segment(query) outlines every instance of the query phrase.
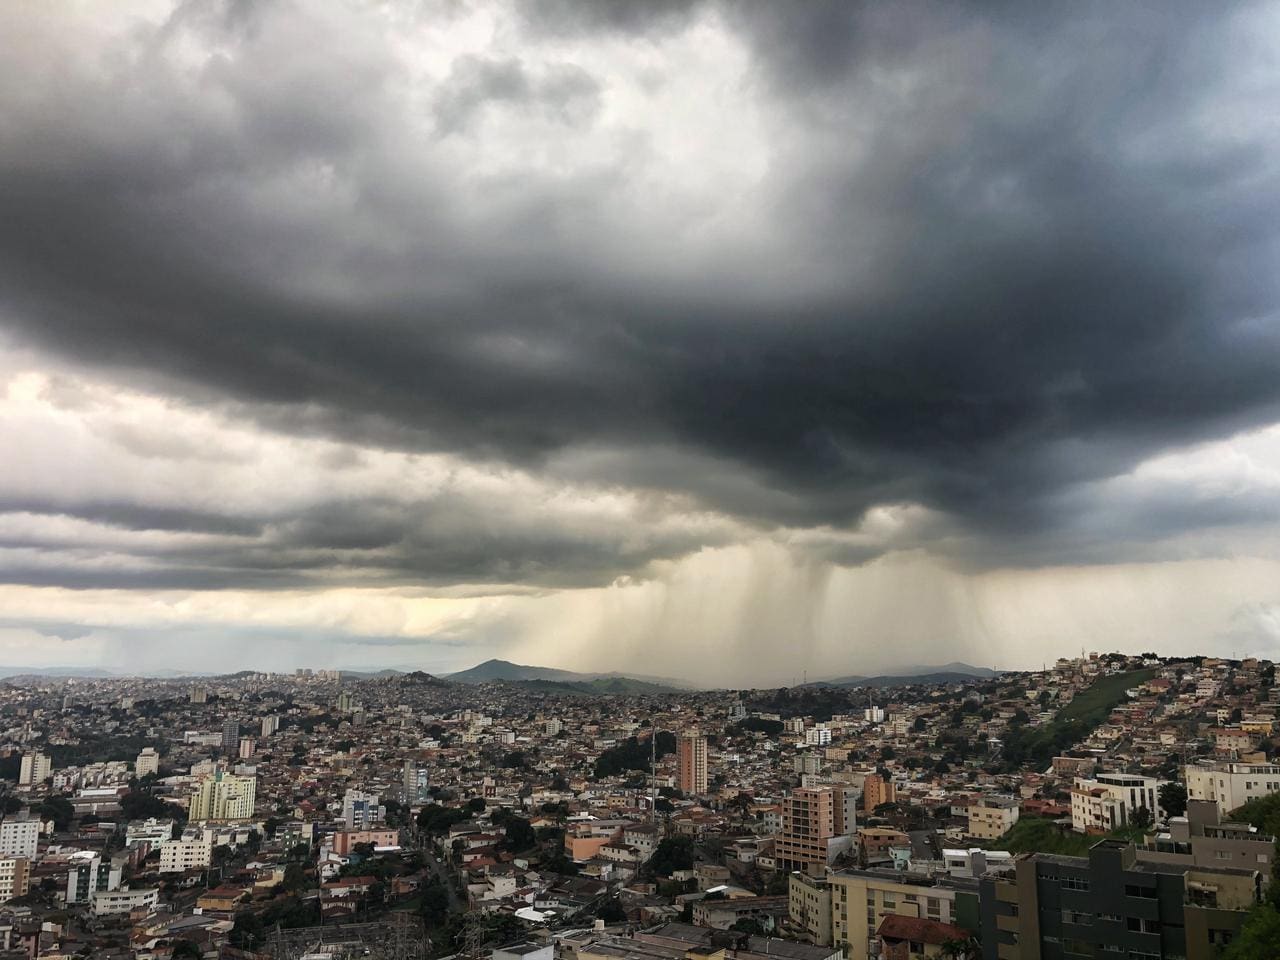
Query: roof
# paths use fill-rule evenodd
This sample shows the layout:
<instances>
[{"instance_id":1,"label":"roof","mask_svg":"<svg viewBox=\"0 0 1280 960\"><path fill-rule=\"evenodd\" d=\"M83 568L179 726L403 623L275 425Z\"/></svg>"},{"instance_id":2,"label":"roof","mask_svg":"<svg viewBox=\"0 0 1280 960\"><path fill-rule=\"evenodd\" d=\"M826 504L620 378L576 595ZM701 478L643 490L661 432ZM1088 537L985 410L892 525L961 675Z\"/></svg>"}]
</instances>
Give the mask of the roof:
<instances>
[{"instance_id":1,"label":"roof","mask_svg":"<svg viewBox=\"0 0 1280 960\"><path fill-rule=\"evenodd\" d=\"M961 927L935 920L895 915L887 915L878 928L877 935L885 939L917 941L937 946L952 940L968 938L969 933Z\"/></svg>"}]
</instances>

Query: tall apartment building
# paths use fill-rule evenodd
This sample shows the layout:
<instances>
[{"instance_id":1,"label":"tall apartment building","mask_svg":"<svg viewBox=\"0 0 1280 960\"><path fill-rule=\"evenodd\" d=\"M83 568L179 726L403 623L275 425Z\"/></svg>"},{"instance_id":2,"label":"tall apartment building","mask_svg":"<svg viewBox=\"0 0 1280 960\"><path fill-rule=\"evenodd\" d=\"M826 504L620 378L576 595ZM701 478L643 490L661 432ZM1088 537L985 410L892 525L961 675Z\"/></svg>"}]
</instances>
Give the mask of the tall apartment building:
<instances>
[{"instance_id":1,"label":"tall apartment building","mask_svg":"<svg viewBox=\"0 0 1280 960\"><path fill-rule=\"evenodd\" d=\"M430 799L429 788L429 768L420 764L414 758L407 758L404 762L402 773L402 801L408 805L415 805L425 803Z\"/></svg>"},{"instance_id":2,"label":"tall apartment building","mask_svg":"<svg viewBox=\"0 0 1280 960\"><path fill-rule=\"evenodd\" d=\"M168 840L160 844L160 873L179 873L194 869L202 869L208 867L211 862L213 844L210 840L201 839L197 840Z\"/></svg>"},{"instance_id":3,"label":"tall apartment building","mask_svg":"<svg viewBox=\"0 0 1280 960\"><path fill-rule=\"evenodd\" d=\"M1018 858L1013 877L988 875L981 880L981 933L984 960L1056 960L1061 957L1184 958L1188 960L1211 960L1237 933L1260 894L1260 872L1226 867L1201 867L1139 861L1134 844L1104 839L1092 846L1087 857L1034 854Z\"/></svg>"},{"instance_id":4,"label":"tall apartment building","mask_svg":"<svg viewBox=\"0 0 1280 960\"><path fill-rule=\"evenodd\" d=\"M687 795L700 795L708 792L708 758L707 741L705 737L692 734L681 735L677 743L677 788Z\"/></svg>"},{"instance_id":5,"label":"tall apartment building","mask_svg":"<svg viewBox=\"0 0 1280 960\"><path fill-rule=\"evenodd\" d=\"M30 861L25 858L6 857L0 859L0 904L14 898L24 896L29 892L30 878Z\"/></svg>"},{"instance_id":6,"label":"tall apartment building","mask_svg":"<svg viewBox=\"0 0 1280 960\"><path fill-rule=\"evenodd\" d=\"M207 688L200 686L195 686L191 689L189 698L191 704L203 704L207 702L208 694Z\"/></svg>"},{"instance_id":7,"label":"tall apartment building","mask_svg":"<svg viewBox=\"0 0 1280 960\"><path fill-rule=\"evenodd\" d=\"M154 747L149 746L142 749L135 760L135 775L140 778L145 776L158 774L160 756Z\"/></svg>"},{"instance_id":8,"label":"tall apartment building","mask_svg":"<svg viewBox=\"0 0 1280 960\"><path fill-rule=\"evenodd\" d=\"M40 828L40 822L36 819L16 818L18 819L7 819L0 823L0 856L24 858L30 860L36 857Z\"/></svg>"},{"instance_id":9,"label":"tall apartment building","mask_svg":"<svg viewBox=\"0 0 1280 960\"><path fill-rule=\"evenodd\" d=\"M775 859L780 870L818 872L827 867L839 853L850 848L855 827L855 798L852 792L839 787L803 788L794 789L782 803L781 829L775 840Z\"/></svg>"},{"instance_id":10,"label":"tall apartment building","mask_svg":"<svg viewBox=\"0 0 1280 960\"><path fill-rule=\"evenodd\" d=\"M1156 778L1122 773L1100 773L1091 779L1077 778L1071 790L1072 827L1077 832L1109 832L1132 822L1135 812L1145 808L1152 821L1159 816L1158 790L1162 781Z\"/></svg>"},{"instance_id":11,"label":"tall apartment building","mask_svg":"<svg viewBox=\"0 0 1280 960\"><path fill-rule=\"evenodd\" d=\"M544 721L544 735L550 737L558 736L563 731L563 722L557 718L551 718Z\"/></svg>"},{"instance_id":12,"label":"tall apartment building","mask_svg":"<svg viewBox=\"0 0 1280 960\"><path fill-rule=\"evenodd\" d=\"M41 784L52 776L52 761L47 755L38 752L33 754L25 754L21 759L19 775L19 785L28 786Z\"/></svg>"},{"instance_id":13,"label":"tall apartment building","mask_svg":"<svg viewBox=\"0 0 1280 960\"><path fill-rule=\"evenodd\" d=\"M268 715L261 718L261 737L265 739L275 734L279 730L280 722L280 715Z\"/></svg>"},{"instance_id":14,"label":"tall apartment building","mask_svg":"<svg viewBox=\"0 0 1280 960\"><path fill-rule=\"evenodd\" d=\"M79 856L74 859L68 874L66 904L78 904L89 903L94 893L119 890L122 877L122 868L95 855L87 857Z\"/></svg>"},{"instance_id":15,"label":"tall apartment building","mask_svg":"<svg viewBox=\"0 0 1280 960\"><path fill-rule=\"evenodd\" d=\"M343 796L343 819L347 830L370 830L385 819L385 807L380 805L378 795L350 789Z\"/></svg>"},{"instance_id":16,"label":"tall apartment building","mask_svg":"<svg viewBox=\"0 0 1280 960\"><path fill-rule=\"evenodd\" d=\"M193 821L206 820L246 820L252 818L256 799L256 777L235 775L219 772L201 781L191 799L189 806L189 819Z\"/></svg>"},{"instance_id":17,"label":"tall apartment building","mask_svg":"<svg viewBox=\"0 0 1280 960\"><path fill-rule=\"evenodd\" d=\"M240 726L238 720L224 720L221 736L221 749L226 754L234 755L238 752L240 739Z\"/></svg>"},{"instance_id":18,"label":"tall apartment building","mask_svg":"<svg viewBox=\"0 0 1280 960\"><path fill-rule=\"evenodd\" d=\"M863 809L867 814L873 813L876 807L886 803L896 802L896 788L892 781L878 774L874 773L865 776L863 786Z\"/></svg>"},{"instance_id":19,"label":"tall apartment building","mask_svg":"<svg viewBox=\"0 0 1280 960\"><path fill-rule=\"evenodd\" d=\"M1220 813L1227 814L1250 801L1280 791L1280 765L1202 760L1184 767L1188 800L1214 800L1218 805Z\"/></svg>"}]
</instances>

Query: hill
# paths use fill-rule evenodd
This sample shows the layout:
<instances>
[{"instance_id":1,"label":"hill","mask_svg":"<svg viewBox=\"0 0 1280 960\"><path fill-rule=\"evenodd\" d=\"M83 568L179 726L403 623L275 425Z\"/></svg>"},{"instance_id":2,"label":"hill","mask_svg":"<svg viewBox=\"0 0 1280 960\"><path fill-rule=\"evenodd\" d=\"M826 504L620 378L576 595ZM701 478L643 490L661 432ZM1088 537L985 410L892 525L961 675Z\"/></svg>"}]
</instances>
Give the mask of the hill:
<instances>
[{"instance_id":1,"label":"hill","mask_svg":"<svg viewBox=\"0 0 1280 960\"><path fill-rule=\"evenodd\" d=\"M916 666L904 667L891 674L871 676L854 675L813 682L808 686L849 687L883 687L916 684L937 684L963 682L979 679L990 679L998 675L997 671L983 667L977 667L961 662L954 662L939 666Z\"/></svg>"},{"instance_id":2,"label":"hill","mask_svg":"<svg viewBox=\"0 0 1280 960\"><path fill-rule=\"evenodd\" d=\"M501 680L496 682L530 691L556 695L585 696L632 695L645 694L655 695L677 692L675 688L633 678L617 677L609 677L578 681L561 681L540 679L522 680Z\"/></svg>"},{"instance_id":3,"label":"hill","mask_svg":"<svg viewBox=\"0 0 1280 960\"><path fill-rule=\"evenodd\" d=\"M605 673L583 673L555 668L518 664L499 659L491 659L469 669L443 676L446 680L464 683L478 683L504 681L511 682L538 681L584 687L578 692L598 693L664 692L676 689L689 689L686 684L660 677L630 676L615 672Z\"/></svg>"}]
</instances>

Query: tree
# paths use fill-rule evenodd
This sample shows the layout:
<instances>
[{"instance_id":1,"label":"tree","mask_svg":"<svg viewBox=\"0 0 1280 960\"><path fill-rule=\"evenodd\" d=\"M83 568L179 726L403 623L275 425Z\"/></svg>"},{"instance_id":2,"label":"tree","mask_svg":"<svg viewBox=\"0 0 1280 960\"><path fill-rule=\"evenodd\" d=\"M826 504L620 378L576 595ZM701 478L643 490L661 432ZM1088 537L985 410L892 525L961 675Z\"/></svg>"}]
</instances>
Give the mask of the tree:
<instances>
[{"instance_id":1,"label":"tree","mask_svg":"<svg viewBox=\"0 0 1280 960\"><path fill-rule=\"evenodd\" d=\"M694 862L694 843L691 837L684 836L676 836L662 839L648 863L648 867L655 875L669 876L673 871L691 869Z\"/></svg>"},{"instance_id":2,"label":"tree","mask_svg":"<svg viewBox=\"0 0 1280 960\"><path fill-rule=\"evenodd\" d=\"M195 958L199 960L202 956L200 949L193 941L187 940L178 940L173 945L173 950L171 955L174 960L179 960L179 958Z\"/></svg>"},{"instance_id":3,"label":"tree","mask_svg":"<svg viewBox=\"0 0 1280 960\"><path fill-rule=\"evenodd\" d=\"M621 923L626 922L627 916L625 911L616 897L607 900L603 903L597 913L597 918L607 923Z\"/></svg>"},{"instance_id":4,"label":"tree","mask_svg":"<svg viewBox=\"0 0 1280 960\"><path fill-rule=\"evenodd\" d=\"M536 834L529 821L521 817L511 816L504 825L504 837L500 844L502 849L512 852L525 851L536 844Z\"/></svg>"},{"instance_id":5,"label":"tree","mask_svg":"<svg viewBox=\"0 0 1280 960\"><path fill-rule=\"evenodd\" d=\"M424 921L429 927L441 926L448 918L450 899L447 889L437 878L433 878L431 882L422 890L420 905L420 911Z\"/></svg>"},{"instance_id":6,"label":"tree","mask_svg":"<svg viewBox=\"0 0 1280 960\"><path fill-rule=\"evenodd\" d=\"M74 808L70 800L63 796L51 796L35 807L36 814L46 820L53 820L56 831L64 831L68 829L74 816Z\"/></svg>"},{"instance_id":7,"label":"tree","mask_svg":"<svg viewBox=\"0 0 1280 960\"><path fill-rule=\"evenodd\" d=\"M1184 784L1173 782L1162 784L1158 792L1159 804L1170 817L1185 815L1187 805L1187 790Z\"/></svg>"},{"instance_id":8,"label":"tree","mask_svg":"<svg viewBox=\"0 0 1280 960\"><path fill-rule=\"evenodd\" d=\"M1280 911L1270 903L1262 903L1253 908L1238 934L1220 956L1222 960L1261 960L1275 956L1276 943L1280 943Z\"/></svg>"}]
</instances>

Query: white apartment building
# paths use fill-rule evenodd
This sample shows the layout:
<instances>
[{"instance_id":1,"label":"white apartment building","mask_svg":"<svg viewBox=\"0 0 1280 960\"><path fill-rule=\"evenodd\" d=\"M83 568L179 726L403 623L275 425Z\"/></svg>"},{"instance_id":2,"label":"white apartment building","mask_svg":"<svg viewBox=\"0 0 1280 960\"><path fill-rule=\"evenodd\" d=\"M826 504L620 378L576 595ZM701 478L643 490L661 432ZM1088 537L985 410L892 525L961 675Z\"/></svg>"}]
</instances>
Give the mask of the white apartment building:
<instances>
[{"instance_id":1,"label":"white apartment building","mask_svg":"<svg viewBox=\"0 0 1280 960\"><path fill-rule=\"evenodd\" d=\"M1213 761L1202 760L1184 767L1188 800L1211 800L1217 802L1220 814L1225 815L1252 800L1280 791L1280 765Z\"/></svg>"},{"instance_id":2,"label":"white apartment building","mask_svg":"<svg viewBox=\"0 0 1280 960\"><path fill-rule=\"evenodd\" d=\"M19 777L19 785L28 786L40 784L52 776L52 763L51 758L41 752L33 754L26 754L21 758Z\"/></svg>"},{"instance_id":3,"label":"white apartment building","mask_svg":"<svg viewBox=\"0 0 1280 960\"><path fill-rule=\"evenodd\" d=\"M1108 832L1130 823L1135 812L1144 807L1154 821L1160 814L1158 791L1161 781L1156 778L1120 773L1099 773L1092 779L1077 777L1071 790L1072 827L1075 832Z\"/></svg>"},{"instance_id":4,"label":"white apartment building","mask_svg":"<svg viewBox=\"0 0 1280 960\"><path fill-rule=\"evenodd\" d=\"M211 862L213 844L206 840L187 841L181 840L169 840L160 844L160 873L181 873L189 870L207 868Z\"/></svg>"},{"instance_id":5,"label":"white apartment building","mask_svg":"<svg viewBox=\"0 0 1280 960\"><path fill-rule=\"evenodd\" d=\"M805 736L806 744L810 746L828 746L831 742L832 730L824 725L817 725L806 730Z\"/></svg>"},{"instance_id":6,"label":"white apartment building","mask_svg":"<svg viewBox=\"0 0 1280 960\"><path fill-rule=\"evenodd\" d=\"M95 916L129 913L135 910L155 908L159 901L159 888L133 890L121 889L109 891L96 891L91 898L91 912Z\"/></svg>"},{"instance_id":7,"label":"white apartment building","mask_svg":"<svg viewBox=\"0 0 1280 960\"><path fill-rule=\"evenodd\" d=\"M32 819L13 819L0 822L0 856L34 859L36 855L40 828L39 820Z\"/></svg>"},{"instance_id":8,"label":"white apartment building","mask_svg":"<svg viewBox=\"0 0 1280 960\"><path fill-rule=\"evenodd\" d=\"M139 753L135 761L135 775L140 778L145 776L158 774L159 768L159 755L155 748L148 746Z\"/></svg>"},{"instance_id":9,"label":"white apartment building","mask_svg":"<svg viewBox=\"0 0 1280 960\"><path fill-rule=\"evenodd\" d=\"M172 839L175 820L149 818L143 821L130 821L126 828L126 848L141 842L150 842L153 846Z\"/></svg>"}]
</instances>

